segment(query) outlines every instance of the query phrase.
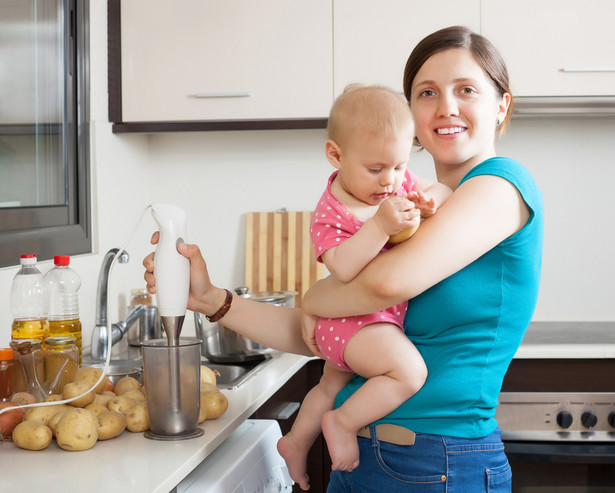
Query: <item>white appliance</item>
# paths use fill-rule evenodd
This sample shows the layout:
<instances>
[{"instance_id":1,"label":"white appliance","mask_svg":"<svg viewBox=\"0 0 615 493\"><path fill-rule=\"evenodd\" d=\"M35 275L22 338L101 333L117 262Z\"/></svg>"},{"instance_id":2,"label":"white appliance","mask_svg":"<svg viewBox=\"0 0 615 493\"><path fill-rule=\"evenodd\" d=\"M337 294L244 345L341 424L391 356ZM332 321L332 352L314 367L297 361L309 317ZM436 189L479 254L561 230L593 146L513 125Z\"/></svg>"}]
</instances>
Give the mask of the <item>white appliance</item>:
<instances>
[{"instance_id":1,"label":"white appliance","mask_svg":"<svg viewBox=\"0 0 615 493\"><path fill-rule=\"evenodd\" d=\"M277 442L282 435L279 425L276 420L246 420L210 455L175 487L177 493L193 492L222 493L266 493L291 492L293 483L284 461L277 451Z\"/></svg>"}]
</instances>

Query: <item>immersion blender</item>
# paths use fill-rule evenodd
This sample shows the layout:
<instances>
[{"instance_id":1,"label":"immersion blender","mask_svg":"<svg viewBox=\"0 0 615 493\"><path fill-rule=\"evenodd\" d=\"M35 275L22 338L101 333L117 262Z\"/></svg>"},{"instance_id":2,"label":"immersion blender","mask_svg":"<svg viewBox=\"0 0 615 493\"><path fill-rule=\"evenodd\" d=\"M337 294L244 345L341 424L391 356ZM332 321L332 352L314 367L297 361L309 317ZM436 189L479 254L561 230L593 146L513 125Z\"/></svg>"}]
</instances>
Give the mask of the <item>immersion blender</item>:
<instances>
[{"instance_id":1,"label":"immersion blender","mask_svg":"<svg viewBox=\"0 0 615 493\"><path fill-rule=\"evenodd\" d=\"M152 216L158 224L160 235L154 259L154 271L156 279L156 299L163 327L167 337L169 348L170 411L167 422L169 434L179 433L186 428L185 417L181 410L180 379L180 364L178 352L179 339L187 308L190 283L190 261L177 251L177 246L184 242L185 230L185 212L177 206L165 204L154 204L152 208Z\"/></svg>"}]
</instances>

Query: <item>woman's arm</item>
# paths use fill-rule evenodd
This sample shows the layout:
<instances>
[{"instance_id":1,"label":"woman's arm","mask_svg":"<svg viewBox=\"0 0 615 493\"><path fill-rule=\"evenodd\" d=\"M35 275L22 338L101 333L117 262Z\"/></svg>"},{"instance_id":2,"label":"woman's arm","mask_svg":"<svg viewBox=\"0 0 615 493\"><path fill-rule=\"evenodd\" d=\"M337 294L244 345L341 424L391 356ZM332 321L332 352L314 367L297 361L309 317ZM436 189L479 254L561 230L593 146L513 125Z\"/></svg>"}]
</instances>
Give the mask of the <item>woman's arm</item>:
<instances>
[{"instance_id":1,"label":"woman's arm","mask_svg":"<svg viewBox=\"0 0 615 493\"><path fill-rule=\"evenodd\" d=\"M316 315L322 317L338 317L373 313L414 297L466 266L507 238L522 228L529 218L529 211L516 188L505 179L490 175L482 175L470 179L462 184L444 204L433 217L425 221L411 239L378 256L351 282L343 284L330 277L316 283L307 293L302 302L302 308L307 315Z\"/></svg>"},{"instance_id":2,"label":"woman's arm","mask_svg":"<svg viewBox=\"0 0 615 493\"><path fill-rule=\"evenodd\" d=\"M312 356L311 352L303 341L301 335L300 309L283 307L257 302L233 295L231 306L229 310L221 320L224 326L260 344L282 351ZM190 291L188 305L188 309L211 316L216 313L226 300L226 291L213 285L210 280L206 263L197 245L181 244L177 247L179 252L190 260ZM144 259L143 264L146 269L144 277L149 291L155 294L154 257L154 252ZM158 243L158 232L152 238L152 243Z\"/></svg>"}]
</instances>

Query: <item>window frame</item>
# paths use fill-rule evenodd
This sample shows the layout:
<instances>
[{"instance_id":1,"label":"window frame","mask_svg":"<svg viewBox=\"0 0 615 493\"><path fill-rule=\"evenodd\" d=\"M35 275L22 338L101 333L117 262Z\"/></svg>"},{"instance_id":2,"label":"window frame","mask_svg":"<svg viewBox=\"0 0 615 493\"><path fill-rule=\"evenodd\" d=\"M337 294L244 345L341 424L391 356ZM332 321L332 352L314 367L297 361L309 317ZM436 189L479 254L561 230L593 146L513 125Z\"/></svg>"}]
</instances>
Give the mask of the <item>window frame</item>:
<instances>
[{"instance_id":1,"label":"window frame","mask_svg":"<svg viewBox=\"0 0 615 493\"><path fill-rule=\"evenodd\" d=\"M38 260L50 260L55 255L72 255L90 253L92 248L90 192L89 99L89 0L64 0L65 31L64 36L68 39L66 56L72 63L66 69L65 103L67 111L69 128L67 146L67 185L66 204L58 206L49 206L6 208L0 209L0 267L19 265L20 254L33 253L37 255Z\"/></svg>"}]
</instances>

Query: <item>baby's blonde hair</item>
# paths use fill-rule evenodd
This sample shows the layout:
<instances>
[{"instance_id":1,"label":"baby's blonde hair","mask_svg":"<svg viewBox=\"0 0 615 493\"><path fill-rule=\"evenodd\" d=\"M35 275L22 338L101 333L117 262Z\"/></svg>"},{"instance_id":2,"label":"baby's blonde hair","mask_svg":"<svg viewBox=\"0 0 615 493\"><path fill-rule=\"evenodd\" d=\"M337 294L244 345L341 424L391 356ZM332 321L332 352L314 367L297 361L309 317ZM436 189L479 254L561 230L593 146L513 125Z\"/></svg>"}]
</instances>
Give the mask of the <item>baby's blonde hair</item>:
<instances>
[{"instance_id":1,"label":"baby's blonde hair","mask_svg":"<svg viewBox=\"0 0 615 493\"><path fill-rule=\"evenodd\" d=\"M350 84L334 102L330 111L327 127L327 137L341 145L343 141L353 133L358 131L367 132L369 136L393 136L408 128L414 133L413 122L410 109L405 99L399 94L384 86L373 85Z\"/></svg>"}]
</instances>

